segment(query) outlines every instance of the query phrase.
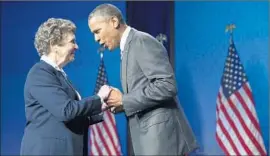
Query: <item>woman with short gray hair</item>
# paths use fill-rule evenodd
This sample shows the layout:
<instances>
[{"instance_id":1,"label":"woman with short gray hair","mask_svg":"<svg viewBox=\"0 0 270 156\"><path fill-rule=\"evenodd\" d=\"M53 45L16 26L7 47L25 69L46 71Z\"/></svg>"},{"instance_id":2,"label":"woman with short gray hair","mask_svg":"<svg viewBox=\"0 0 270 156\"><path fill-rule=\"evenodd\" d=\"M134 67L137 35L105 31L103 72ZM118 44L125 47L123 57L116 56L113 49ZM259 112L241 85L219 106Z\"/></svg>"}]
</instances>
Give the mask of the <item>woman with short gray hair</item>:
<instances>
[{"instance_id":1,"label":"woman with short gray hair","mask_svg":"<svg viewBox=\"0 0 270 156\"><path fill-rule=\"evenodd\" d=\"M78 48L75 38L76 25L71 21L59 18L51 18L39 26L37 33L36 31L34 44L37 51L41 58L40 62L36 63L30 70L27 76L24 88L25 109L26 119L26 125L21 145L21 155L87 155L87 142L88 126L102 121L103 119L102 111L107 106L103 102L109 96L110 88L104 85L99 91L97 95L90 96L82 99L71 83L68 79L63 69L64 66L74 60L75 52Z\"/></svg>"},{"instance_id":2,"label":"woman with short gray hair","mask_svg":"<svg viewBox=\"0 0 270 156\"><path fill-rule=\"evenodd\" d=\"M41 25L36 33L34 43L35 47L41 57L44 54L48 54L48 53L50 50L50 44L56 44L64 38L65 38L68 33L72 33L74 34L76 30L76 26L75 25L72 21L64 19L49 18L48 20Z\"/></svg>"}]
</instances>

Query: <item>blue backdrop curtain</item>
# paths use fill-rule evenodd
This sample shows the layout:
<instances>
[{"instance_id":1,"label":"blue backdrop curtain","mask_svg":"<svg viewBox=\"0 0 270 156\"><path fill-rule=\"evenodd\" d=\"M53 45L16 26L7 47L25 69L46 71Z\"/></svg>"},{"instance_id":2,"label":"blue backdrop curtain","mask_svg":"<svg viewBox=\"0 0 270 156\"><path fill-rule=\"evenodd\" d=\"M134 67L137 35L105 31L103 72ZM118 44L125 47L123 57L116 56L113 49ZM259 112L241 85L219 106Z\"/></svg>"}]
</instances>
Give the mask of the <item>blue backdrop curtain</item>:
<instances>
[{"instance_id":1,"label":"blue backdrop curtain","mask_svg":"<svg viewBox=\"0 0 270 156\"><path fill-rule=\"evenodd\" d=\"M174 54L173 52L174 46L174 3L173 1L130 1L126 2L126 12L127 24L136 29L142 31L146 32L150 34L154 37L156 37L160 34L164 34L168 40L163 42L163 43L166 48L172 64L173 67L174 65L173 56ZM131 145L129 131L128 133L129 137L128 142L128 151L129 155L133 155L133 151Z\"/></svg>"},{"instance_id":2,"label":"blue backdrop curtain","mask_svg":"<svg viewBox=\"0 0 270 156\"><path fill-rule=\"evenodd\" d=\"M136 29L142 31L146 32L150 34L156 38L159 34L163 34L167 36L167 41L163 42L164 46L165 46L172 61L173 55L174 39L174 2L172 1L128 1L126 4L126 10L127 24Z\"/></svg>"}]
</instances>

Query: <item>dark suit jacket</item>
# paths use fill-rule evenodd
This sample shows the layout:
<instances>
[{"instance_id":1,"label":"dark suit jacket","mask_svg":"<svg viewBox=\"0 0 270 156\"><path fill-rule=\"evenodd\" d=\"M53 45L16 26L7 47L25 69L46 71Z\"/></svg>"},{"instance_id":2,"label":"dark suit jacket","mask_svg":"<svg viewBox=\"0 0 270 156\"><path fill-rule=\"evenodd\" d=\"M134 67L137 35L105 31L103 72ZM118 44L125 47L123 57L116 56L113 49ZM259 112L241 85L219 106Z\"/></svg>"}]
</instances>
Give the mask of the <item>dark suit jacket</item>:
<instances>
[{"instance_id":1,"label":"dark suit jacket","mask_svg":"<svg viewBox=\"0 0 270 156\"><path fill-rule=\"evenodd\" d=\"M87 151L85 147L87 147L87 141L84 139L87 138L87 131L89 124L93 124L102 121L101 108L101 99L97 96L92 96L79 100L75 91L70 82L66 79L62 73L43 61L41 61L32 67L27 76L24 89L24 90L26 121L27 121L24 134L21 145L21 155L83 155L83 153L87 155ZM88 120L90 116L92 120Z\"/></svg>"}]
</instances>

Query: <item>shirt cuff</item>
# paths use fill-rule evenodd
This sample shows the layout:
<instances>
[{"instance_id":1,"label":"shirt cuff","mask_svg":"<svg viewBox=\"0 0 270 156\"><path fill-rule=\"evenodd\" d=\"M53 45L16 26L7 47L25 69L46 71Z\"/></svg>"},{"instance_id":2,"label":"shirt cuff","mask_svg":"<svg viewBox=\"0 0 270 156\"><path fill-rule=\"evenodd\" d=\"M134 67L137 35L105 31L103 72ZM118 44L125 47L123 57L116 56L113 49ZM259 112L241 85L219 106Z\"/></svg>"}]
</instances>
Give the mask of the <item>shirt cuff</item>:
<instances>
[{"instance_id":1,"label":"shirt cuff","mask_svg":"<svg viewBox=\"0 0 270 156\"><path fill-rule=\"evenodd\" d=\"M98 95L96 96L100 97L101 102L101 106L104 102L104 99L100 96Z\"/></svg>"}]
</instances>

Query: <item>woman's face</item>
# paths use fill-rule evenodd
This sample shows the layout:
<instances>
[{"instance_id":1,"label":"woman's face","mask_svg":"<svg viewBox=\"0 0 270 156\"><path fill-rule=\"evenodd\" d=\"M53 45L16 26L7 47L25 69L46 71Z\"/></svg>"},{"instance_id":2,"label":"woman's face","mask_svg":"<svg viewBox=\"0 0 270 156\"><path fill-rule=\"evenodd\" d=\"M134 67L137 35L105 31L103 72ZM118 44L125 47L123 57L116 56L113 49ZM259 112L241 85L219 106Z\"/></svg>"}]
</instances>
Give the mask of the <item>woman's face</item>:
<instances>
[{"instance_id":1,"label":"woman's face","mask_svg":"<svg viewBox=\"0 0 270 156\"><path fill-rule=\"evenodd\" d=\"M69 32L65 34L64 35L62 41L57 45L57 49L59 49L56 51L58 59L56 60L59 62L63 62L63 64L66 64L74 60L75 58L75 52L78 48L78 46L76 42L75 35L73 32Z\"/></svg>"}]
</instances>

